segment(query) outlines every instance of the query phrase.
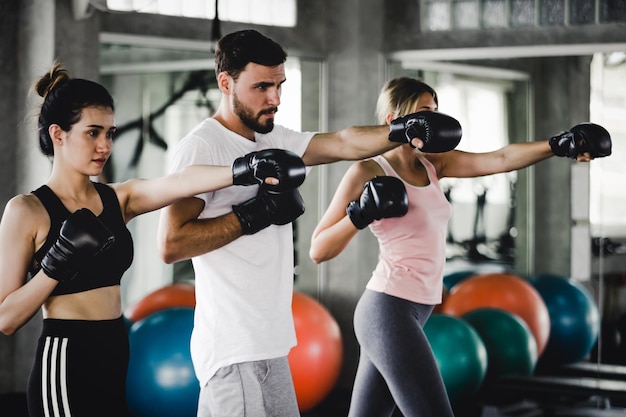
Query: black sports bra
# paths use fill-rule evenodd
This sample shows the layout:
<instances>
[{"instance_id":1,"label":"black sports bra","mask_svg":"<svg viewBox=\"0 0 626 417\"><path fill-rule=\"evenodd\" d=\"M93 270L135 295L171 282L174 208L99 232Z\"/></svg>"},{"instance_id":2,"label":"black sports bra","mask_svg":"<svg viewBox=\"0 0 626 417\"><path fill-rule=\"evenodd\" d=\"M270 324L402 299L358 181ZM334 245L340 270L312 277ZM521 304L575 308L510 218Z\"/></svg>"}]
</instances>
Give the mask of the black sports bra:
<instances>
[{"instance_id":1,"label":"black sports bra","mask_svg":"<svg viewBox=\"0 0 626 417\"><path fill-rule=\"evenodd\" d=\"M85 264L73 280L61 282L54 289L51 296L77 293L108 286L119 285L123 274L130 266L134 257L132 237L123 219L118 200L114 190L110 187L104 184L93 182L95 187L99 194L103 204L103 211L98 217L112 232L115 237L115 242L109 249L99 255L93 260ZM48 212L51 224L46 240L35 254L30 272L32 276L39 271L41 261L58 237L62 223L71 214L61 201L48 186L44 185L33 192L40 200Z\"/></svg>"}]
</instances>

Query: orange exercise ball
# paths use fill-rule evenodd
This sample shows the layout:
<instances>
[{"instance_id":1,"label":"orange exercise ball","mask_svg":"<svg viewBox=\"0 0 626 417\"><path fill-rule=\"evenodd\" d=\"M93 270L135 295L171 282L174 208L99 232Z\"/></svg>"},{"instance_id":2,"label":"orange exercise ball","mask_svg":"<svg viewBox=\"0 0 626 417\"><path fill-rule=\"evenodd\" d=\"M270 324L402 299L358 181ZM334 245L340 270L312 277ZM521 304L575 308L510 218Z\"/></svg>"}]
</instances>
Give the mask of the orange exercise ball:
<instances>
[{"instance_id":1,"label":"orange exercise ball","mask_svg":"<svg viewBox=\"0 0 626 417\"><path fill-rule=\"evenodd\" d=\"M335 385L339 376L343 359L343 349L341 333L338 324L326 308L310 296L294 291L292 305L292 310L297 340L297 345L289 352L288 359L295 388L298 405L301 412L309 411L321 402Z\"/></svg>"},{"instance_id":2,"label":"orange exercise ball","mask_svg":"<svg viewBox=\"0 0 626 417\"><path fill-rule=\"evenodd\" d=\"M150 293L134 305L126 309L125 316L132 322L136 322L154 313L168 308L179 307L195 307L195 285L190 282L177 282L160 288Z\"/></svg>"},{"instance_id":3,"label":"orange exercise ball","mask_svg":"<svg viewBox=\"0 0 626 417\"><path fill-rule=\"evenodd\" d=\"M459 283L453 287L442 308L442 313L460 317L473 309L488 307L499 308L515 315L522 319L529 327L537 345L538 357L544 350L548 341L550 330L550 316L546 305L538 291L527 280L510 273L490 273L473 276Z\"/></svg>"}]
</instances>

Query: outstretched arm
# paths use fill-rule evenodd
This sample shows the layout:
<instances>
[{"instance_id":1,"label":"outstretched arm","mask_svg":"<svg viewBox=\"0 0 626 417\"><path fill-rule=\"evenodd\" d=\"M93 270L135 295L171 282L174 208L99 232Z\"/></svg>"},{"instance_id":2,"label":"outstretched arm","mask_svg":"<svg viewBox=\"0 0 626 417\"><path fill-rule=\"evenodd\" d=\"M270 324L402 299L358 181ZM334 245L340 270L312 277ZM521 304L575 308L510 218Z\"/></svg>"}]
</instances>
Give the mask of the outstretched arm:
<instances>
[{"instance_id":1,"label":"outstretched arm","mask_svg":"<svg viewBox=\"0 0 626 417\"><path fill-rule=\"evenodd\" d=\"M332 162L340 160L362 160L385 152L401 144L409 144L420 149L425 152L436 153L445 152L455 148L461 138L462 130L459 122L452 117L441 113L429 111L422 111L393 119L388 126L352 127L332 133L318 134L313 137L303 156L305 164L314 165Z\"/></svg>"},{"instance_id":2,"label":"outstretched arm","mask_svg":"<svg viewBox=\"0 0 626 417\"><path fill-rule=\"evenodd\" d=\"M224 166L192 165L178 172L154 179L132 179L122 183L110 184L116 191L126 222L141 214L159 209L186 197L191 197L200 193L212 191L232 185L233 181L231 167Z\"/></svg>"},{"instance_id":3,"label":"outstretched arm","mask_svg":"<svg viewBox=\"0 0 626 417\"><path fill-rule=\"evenodd\" d=\"M482 153L470 153L459 151L453 151L438 155L430 155L429 159L436 165L439 177L473 177L511 171L527 167L552 156L566 157L581 162L587 162L595 158L605 157L611 155L612 142L609 132L601 126L593 123L581 123L568 130L553 136L547 141L512 144L492 152Z\"/></svg>"},{"instance_id":4,"label":"outstretched arm","mask_svg":"<svg viewBox=\"0 0 626 417\"><path fill-rule=\"evenodd\" d=\"M483 153L472 153L461 151L453 151L437 155L429 154L428 158L436 165L439 178L448 177L468 178L512 171L527 167L554 155L547 141L541 142L520 143L508 145L495 151Z\"/></svg>"},{"instance_id":5,"label":"outstretched arm","mask_svg":"<svg viewBox=\"0 0 626 417\"><path fill-rule=\"evenodd\" d=\"M302 158L306 165L310 166L334 162L342 160L359 160L371 157L387 151L396 147L401 144L389 141L389 126L362 126L360 127L350 127L334 132L316 134L311 140ZM420 141L416 139L412 142L416 146L422 146Z\"/></svg>"},{"instance_id":6,"label":"outstretched arm","mask_svg":"<svg viewBox=\"0 0 626 417\"><path fill-rule=\"evenodd\" d=\"M299 186L304 180L306 172L305 164L300 157L290 151L279 149L266 149L236 158L230 166L194 165L188 166L177 172L159 178L148 180L130 180L124 183L111 185L115 188L126 222L140 214L159 209L181 199L216 190L232 185L259 185L264 184L276 191L289 190Z\"/></svg>"}]
</instances>

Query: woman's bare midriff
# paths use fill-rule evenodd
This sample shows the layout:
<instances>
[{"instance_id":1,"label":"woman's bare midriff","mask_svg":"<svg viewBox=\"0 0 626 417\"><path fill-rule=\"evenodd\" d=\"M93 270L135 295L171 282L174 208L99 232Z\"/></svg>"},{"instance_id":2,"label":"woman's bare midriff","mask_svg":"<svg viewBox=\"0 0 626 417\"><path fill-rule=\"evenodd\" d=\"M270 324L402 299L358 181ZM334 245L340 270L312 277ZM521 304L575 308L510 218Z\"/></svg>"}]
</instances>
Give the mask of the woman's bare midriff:
<instances>
[{"instance_id":1,"label":"woman's bare midriff","mask_svg":"<svg viewBox=\"0 0 626 417\"><path fill-rule=\"evenodd\" d=\"M62 295L50 297L43 306L43 318L74 320L107 320L119 318L122 313L121 308L121 294L119 285L116 285L73 294Z\"/></svg>"}]
</instances>

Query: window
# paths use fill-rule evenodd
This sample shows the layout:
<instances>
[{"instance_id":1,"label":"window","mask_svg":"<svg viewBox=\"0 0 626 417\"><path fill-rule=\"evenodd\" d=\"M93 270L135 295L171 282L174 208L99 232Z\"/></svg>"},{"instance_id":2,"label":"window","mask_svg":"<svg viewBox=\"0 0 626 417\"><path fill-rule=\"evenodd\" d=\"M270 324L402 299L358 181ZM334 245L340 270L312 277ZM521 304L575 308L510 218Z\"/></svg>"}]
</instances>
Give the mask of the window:
<instances>
[{"instance_id":1,"label":"window","mask_svg":"<svg viewBox=\"0 0 626 417\"><path fill-rule=\"evenodd\" d=\"M626 142L626 126L623 121L626 107L626 89L622 81L626 75L626 58L623 52L609 54L599 53L594 55L592 66L590 117L591 121L605 127L611 135L613 151L611 157L594 160L590 165L590 212L591 232L593 237L622 238L626 237L626 218L623 211L626 206L626 191L624 187L626 183L626 173L623 168L626 163L626 155L622 150Z\"/></svg>"},{"instance_id":2,"label":"window","mask_svg":"<svg viewBox=\"0 0 626 417\"><path fill-rule=\"evenodd\" d=\"M554 26L565 26L597 24L626 22L626 3L622 0L421 0L423 23L422 27L427 31L442 31L464 29L479 29Z\"/></svg>"},{"instance_id":3,"label":"window","mask_svg":"<svg viewBox=\"0 0 626 417\"><path fill-rule=\"evenodd\" d=\"M227 1L218 1L218 13L220 20L227 21L285 27L294 27L297 22L296 14L297 10L296 0L229 0ZM107 0L107 9L117 11L156 14L197 18L213 19L215 15L215 4L217 0L182 0L178 1L164 0Z\"/></svg>"}]
</instances>

